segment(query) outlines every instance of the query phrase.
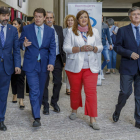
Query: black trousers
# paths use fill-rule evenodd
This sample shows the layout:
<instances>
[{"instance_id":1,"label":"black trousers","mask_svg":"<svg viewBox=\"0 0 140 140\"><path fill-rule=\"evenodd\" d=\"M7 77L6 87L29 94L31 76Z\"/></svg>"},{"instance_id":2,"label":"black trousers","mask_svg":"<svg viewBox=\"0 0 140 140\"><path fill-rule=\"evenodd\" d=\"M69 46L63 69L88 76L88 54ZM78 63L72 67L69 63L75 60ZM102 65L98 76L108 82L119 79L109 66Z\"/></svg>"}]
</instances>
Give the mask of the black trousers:
<instances>
[{"instance_id":1,"label":"black trousers","mask_svg":"<svg viewBox=\"0 0 140 140\"><path fill-rule=\"evenodd\" d=\"M61 89L62 83L62 71L63 67L60 55L57 55L54 68L54 71L52 72L53 76L53 85L54 83L53 88L53 95L51 99L51 103L53 104L57 104L57 103L59 99L59 94ZM48 93L49 95L48 90L50 76L48 76L45 86L43 98L43 102L42 103L45 107L49 108L48 97L49 99Z\"/></svg>"},{"instance_id":2,"label":"black trousers","mask_svg":"<svg viewBox=\"0 0 140 140\"><path fill-rule=\"evenodd\" d=\"M127 100L132 93L132 84L134 81L134 88L135 104L135 112L134 117L136 121L136 122L140 124L140 73L138 70L137 74L133 75L120 75L120 91L118 99L118 104L116 106L116 112L119 114L124 106L125 106Z\"/></svg>"},{"instance_id":3,"label":"black trousers","mask_svg":"<svg viewBox=\"0 0 140 140\"><path fill-rule=\"evenodd\" d=\"M25 83L24 85L25 76L25 72L21 69L21 74L14 74L16 73L12 74L11 79L11 80L12 93L15 95L17 94L17 98L23 98L24 100L24 87Z\"/></svg>"}]
</instances>

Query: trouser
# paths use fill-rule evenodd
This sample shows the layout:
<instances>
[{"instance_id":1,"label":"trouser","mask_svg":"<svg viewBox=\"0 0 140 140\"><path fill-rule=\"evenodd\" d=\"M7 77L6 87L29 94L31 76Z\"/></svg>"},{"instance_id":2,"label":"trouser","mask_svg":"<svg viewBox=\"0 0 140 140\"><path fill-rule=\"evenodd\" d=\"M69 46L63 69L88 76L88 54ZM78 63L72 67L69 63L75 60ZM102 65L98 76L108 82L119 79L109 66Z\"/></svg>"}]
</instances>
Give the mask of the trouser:
<instances>
[{"instance_id":1,"label":"trouser","mask_svg":"<svg viewBox=\"0 0 140 140\"><path fill-rule=\"evenodd\" d=\"M108 64L107 62L107 68L110 69L115 69L116 67L116 59L117 53L113 50L109 50L109 54L110 60Z\"/></svg>"},{"instance_id":2,"label":"trouser","mask_svg":"<svg viewBox=\"0 0 140 140\"><path fill-rule=\"evenodd\" d=\"M84 89L86 97L85 106L85 115L87 115L91 117L97 117L97 93L96 89L97 83L98 73L93 73L89 70L91 69L82 69L81 72L77 73L73 73L73 72L66 71L69 80L70 86L70 90L71 92L70 97L71 107L73 110L77 110L80 107L82 107L82 95L81 97L82 84L84 85Z\"/></svg>"},{"instance_id":3,"label":"trouser","mask_svg":"<svg viewBox=\"0 0 140 140\"><path fill-rule=\"evenodd\" d=\"M120 91L118 99L118 104L116 106L116 111L119 115L122 109L125 105L127 100L132 93L132 84L134 81L134 88L135 104L135 115L134 115L136 122L138 122L140 125L140 72L136 73L138 74L132 75L120 75Z\"/></svg>"},{"instance_id":4,"label":"trouser","mask_svg":"<svg viewBox=\"0 0 140 140\"><path fill-rule=\"evenodd\" d=\"M102 53L104 58L104 60L102 64L102 68L101 69L103 70L105 66L109 63L110 59L109 55L109 51L106 47L106 49L103 49ZM105 47L105 46L104 45L104 47Z\"/></svg>"},{"instance_id":5,"label":"trouser","mask_svg":"<svg viewBox=\"0 0 140 140\"><path fill-rule=\"evenodd\" d=\"M7 100L9 88L10 83L11 75L7 75L4 68L4 62L1 62L0 60L0 122L1 122L5 120L5 115L7 103Z\"/></svg>"},{"instance_id":6,"label":"trouser","mask_svg":"<svg viewBox=\"0 0 140 140\"><path fill-rule=\"evenodd\" d=\"M29 87L30 88L29 93L30 101L32 109L32 112L34 119L40 118L40 112L42 101L43 95L45 84L48 74L48 72L43 72L41 71L40 62L37 62L35 69L31 72L25 72L27 79Z\"/></svg>"},{"instance_id":7,"label":"trouser","mask_svg":"<svg viewBox=\"0 0 140 140\"><path fill-rule=\"evenodd\" d=\"M21 98L24 99L24 87L25 83L24 85L25 79L25 73L21 68L21 74L18 74L18 75L14 73L13 75L12 73L11 80L12 93L15 95L17 94L17 98Z\"/></svg>"},{"instance_id":8,"label":"trouser","mask_svg":"<svg viewBox=\"0 0 140 140\"><path fill-rule=\"evenodd\" d=\"M60 55L57 55L54 68L53 73L52 71L53 77L53 85L54 83L53 88L53 95L51 99L51 103L55 105L55 103L56 105L59 99L59 96L62 84L62 72L63 66L62 64ZM49 94L48 92L49 78L46 80L45 90L44 88L43 103L42 103L45 107L49 108L48 97L49 99L48 94Z\"/></svg>"},{"instance_id":9,"label":"trouser","mask_svg":"<svg viewBox=\"0 0 140 140\"><path fill-rule=\"evenodd\" d=\"M69 89L70 91L70 86L69 81L67 75L66 78L66 89Z\"/></svg>"}]
</instances>

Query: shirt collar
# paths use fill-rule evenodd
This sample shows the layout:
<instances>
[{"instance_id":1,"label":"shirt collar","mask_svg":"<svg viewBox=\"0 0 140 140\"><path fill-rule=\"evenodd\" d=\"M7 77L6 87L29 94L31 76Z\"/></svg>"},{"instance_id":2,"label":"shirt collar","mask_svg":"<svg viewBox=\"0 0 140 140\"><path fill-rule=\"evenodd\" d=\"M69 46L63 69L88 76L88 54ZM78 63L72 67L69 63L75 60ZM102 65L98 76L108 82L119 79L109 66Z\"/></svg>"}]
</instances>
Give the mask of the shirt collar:
<instances>
[{"instance_id":1,"label":"shirt collar","mask_svg":"<svg viewBox=\"0 0 140 140\"><path fill-rule=\"evenodd\" d=\"M44 24L43 24L39 27L42 29L44 29ZM35 27L38 28L38 27L35 23Z\"/></svg>"},{"instance_id":2,"label":"shirt collar","mask_svg":"<svg viewBox=\"0 0 140 140\"><path fill-rule=\"evenodd\" d=\"M132 22L131 24L132 28L135 28L136 27ZM140 28L140 24L139 23L138 28Z\"/></svg>"},{"instance_id":3,"label":"shirt collar","mask_svg":"<svg viewBox=\"0 0 140 140\"><path fill-rule=\"evenodd\" d=\"M50 27L54 29L54 26L53 25Z\"/></svg>"},{"instance_id":4,"label":"shirt collar","mask_svg":"<svg viewBox=\"0 0 140 140\"><path fill-rule=\"evenodd\" d=\"M2 25L0 22L0 27L3 26L5 25ZM7 24L4 26L7 27Z\"/></svg>"}]
</instances>

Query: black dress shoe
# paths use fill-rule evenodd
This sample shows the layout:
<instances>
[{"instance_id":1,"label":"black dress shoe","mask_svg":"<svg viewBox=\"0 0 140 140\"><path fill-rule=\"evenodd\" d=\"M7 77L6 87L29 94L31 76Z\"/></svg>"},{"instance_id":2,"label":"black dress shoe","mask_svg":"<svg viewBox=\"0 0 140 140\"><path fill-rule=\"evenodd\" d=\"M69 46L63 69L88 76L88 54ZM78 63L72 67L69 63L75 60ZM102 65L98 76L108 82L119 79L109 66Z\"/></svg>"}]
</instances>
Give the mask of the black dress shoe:
<instances>
[{"instance_id":1,"label":"black dress shoe","mask_svg":"<svg viewBox=\"0 0 140 140\"><path fill-rule=\"evenodd\" d=\"M51 106L55 109L53 110L58 113L60 112L60 109L58 105L56 104L52 104L51 102Z\"/></svg>"},{"instance_id":2,"label":"black dress shoe","mask_svg":"<svg viewBox=\"0 0 140 140\"><path fill-rule=\"evenodd\" d=\"M135 125L135 127L140 129L140 124L136 122Z\"/></svg>"},{"instance_id":3,"label":"black dress shoe","mask_svg":"<svg viewBox=\"0 0 140 140\"><path fill-rule=\"evenodd\" d=\"M44 106L43 111L44 116L45 115L49 115L49 108L48 108Z\"/></svg>"},{"instance_id":4,"label":"black dress shoe","mask_svg":"<svg viewBox=\"0 0 140 140\"><path fill-rule=\"evenodd\" d=\"M12 101L12 103L17 103L17 101Z\"/></svg>"},{"instance_id":5,"label":"black dress shoe","mask_svg":"<svg viewBox=\"0 0 140 140\"><path fill-rule=\"evenodd\" d=\"M7 128L4 124L4 122L0 122L0 130L2 131L6 131L7 129Z\"/></svg>"},{"instance_id":6,"label":"black dress shoe","mask_svg":"<svg viewBox=\"0 0 140 140\"><path fill-rule=\"evenodd\" d=\"M25 106L20 105L19 108L22 110L24 110Z\"/></svg>"},{"instance_id":7,"label":"black dress shoe","mask_svg":"<svg viewBox=\"0 0 140 140\"><path fill-rule=\"evenodd\" d=\"M114 122L117 122L119 119L120 114L119 114L115 111L112 117Z\"/></svg>"},{"instance_id":8,"label":"black dress shoe","mask_svg":"<svg viewBox=\"0 0 140 140\"><path fill-rule=\"evenodd\" d=\"M35 119L35 121L33 123L33 127L37 127L41 126L41 124L40 119Z\"/></svg>"}]
</instances>

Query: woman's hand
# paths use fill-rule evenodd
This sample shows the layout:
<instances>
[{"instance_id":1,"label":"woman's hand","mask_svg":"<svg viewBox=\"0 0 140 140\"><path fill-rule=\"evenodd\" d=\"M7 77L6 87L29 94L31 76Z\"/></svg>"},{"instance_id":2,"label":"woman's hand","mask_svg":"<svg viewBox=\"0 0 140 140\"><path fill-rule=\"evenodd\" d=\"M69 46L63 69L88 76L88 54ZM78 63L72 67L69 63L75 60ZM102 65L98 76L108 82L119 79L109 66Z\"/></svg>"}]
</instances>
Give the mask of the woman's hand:
<instances>
[{"instance_id":1,"label":"woman's hand","mask_svg":"<svg viewBox=\"0 0 140 140\"><path fill-rule=\"evenodd\" d=\"M90 45L85 45L80 48L82 52L93 51L93 49L94 47Z\"/></svg>"},{"instance_id":2,"label":"woman's hand","mask_svg":"<svg viewBox=\"0 0 140 140\"><path fill-rule=\"evenodd\" d=\"M94 49L94 47L90 45L86 45L88 46L86 47L88 51L93 51Z\"/></svg>"},{"instance_id":3,"label":"woman's hand","mask_svg":"<svg viewBox=\"0 0 140 140\"><path fill-rule=\"evenodd\" d=\"M96 46L93 48L93 52L96 53L97 53L98 49Z\"/></svg>"}]
</instances>

